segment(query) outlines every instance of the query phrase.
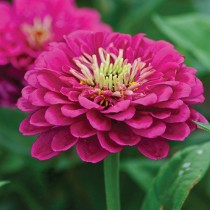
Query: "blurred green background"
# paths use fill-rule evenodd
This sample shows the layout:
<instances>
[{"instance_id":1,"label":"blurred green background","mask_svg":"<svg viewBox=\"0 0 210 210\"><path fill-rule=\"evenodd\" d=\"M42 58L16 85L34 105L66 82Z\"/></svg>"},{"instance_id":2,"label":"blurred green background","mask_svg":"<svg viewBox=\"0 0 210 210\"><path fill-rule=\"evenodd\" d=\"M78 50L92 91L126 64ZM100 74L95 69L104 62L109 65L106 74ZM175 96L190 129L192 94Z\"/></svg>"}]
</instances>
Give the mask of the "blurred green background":
<instances>
[{"instance_id":1,"label":"blurred green background","mask_svg":"<svg viewBox=\"0 0 210 210\"><path fill-rule=\"evenodd\" d=\"M24 114L16 110L11 110L0 108L0 180L7 180L11 182L6 184L0 182L0 210L106 210L103 178L103 164L90 164L81 162L78 158L74 150L69 151L53 159L44 162L31 158L30 153L30 148L35 138L25 137L18 133L18 128L20 121L24 118ZM103 20L111 25L115 31L134 34L141 32L147 34L147 36L155 40L164 39L172 42L175 46L186 58L186 63L198 69L198 76L204 82L205 88L206 103L196 108L210 120L210 34L210 0L78 0L77 3L80 7L86 6L97 9L102 14ZM155 161L149 160L143 157L137 152L135 148L126 148L121 155L121 190L122 210L139 210L146 195L147 190L152 186L152 181L157 175L160 168L166 164L174 153L190 146L202 144L210 140L210 134L200 130L193 133L185 142L171 143L172 150L168 159L160 161ZM192 190L185 203L182 210L210 210L210 170L208 170L200 183ZM166 210L161 208L156 210Z\"/></svg>"}]
</instances>

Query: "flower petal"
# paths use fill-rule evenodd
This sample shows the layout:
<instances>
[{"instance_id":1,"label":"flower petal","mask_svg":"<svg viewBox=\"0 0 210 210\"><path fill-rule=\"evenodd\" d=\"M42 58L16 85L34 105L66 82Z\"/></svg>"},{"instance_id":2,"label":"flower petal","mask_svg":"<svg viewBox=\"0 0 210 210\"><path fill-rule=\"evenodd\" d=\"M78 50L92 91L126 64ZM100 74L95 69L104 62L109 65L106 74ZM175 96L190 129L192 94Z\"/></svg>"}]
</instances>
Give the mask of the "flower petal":
<instances>
[{"instance_id":1,"label":"flower petal","mask_svg":"<svg viewBox=\"0 0 210 210\"><path fill-rule=\"evenodd\" d=\"M119 102L118 102L113 106L112 106L106 110L101 112L104 114L117 113L125 110L129 107L130 103L130 100L124 100Z\"/></svg>"},{"instance_id":2,"label":"flower petal","mask_svg":"<svg viewBox=\"0 0 210 210\"><path fill-rule=\"evenodd\" d=\"M153 104L157 102L157 95L153 93L147 95L146 96L133 101L132 100L132 104L138 104L146 106Z\"/></svg>"},{"instance_id":3,"label":"flower petal","mask_svg":"<svg viewBox=\"0 0 210 210\"><path fill-rule=\"evenodd\" d=\"M77 122L72 124L70 130L71 130L71 134L76 137L81 138L87 138L96 134L96 130L91 126L87 119L83 119Z\"/></svg>"},{"instance_id":4,"label":"flower petal","mask_svg":"<svg viewBox=\"0 0 210 210\"><path fill-rule=\"evenodd\" d=\"M120 121L124 121L132 118L134 115L136 111L135 107L131 106L129 108L124 111L123 111L119 113L110 115L105 115L108 117L115 120Z\"/></svg>"},{"instance_id":5,"label":"flower petal","mask_svg":"<svg viewBox=\"0 0 210 210\"><path fill-rule=\"evenodd\" d=\"M53 105L58 104L67 104L71 103L67 98L59 93L58 93L47 91L45 95L44 96L44 101L48 103L49 104Z\"/></svg>"},{"instance_id":6,"label":"flower petal","mask_svg":"<svg viewBox=\"0 0 210 210\"><path fill-rule=\"evenodd\" d=\"M43 127L43 126L41 127L35 126L30 123L30 118L31 118L30 116L26 118L21 122L19 129L20 132L24 135L34 135L39 134L48 130L52 127L51 126Z\"/></svg>"},{"instance_id":7,"label":"flower petal","mask_svg":"<svg viewBox=\"0 0 210 210\"><path fill-rule=\"evenodd\" d=\"M78 140L79 139L71 135L69 127L65 127L60 129L59 129L54 136L51 143L51 147L53 151L57 151L57 152L61 151L65 151L69 149L77 143Z\"/></svg>"},{"instance_id":8,"label":"flower petal","mask_svg":"<svg viewBox=\"0 0 210 210\"><path fill-rule=\"evenodd\" d=\"M35 142L32 147L31 152L32 157L36 158L40 160L46 160L51 158L60 154L60 152L56 152L52 150L51 145L52 140L56 132L56 129L44 133L39 136Z\"/></svg>"},{"instance_id":9,"label":"flower petal","mask_svg":"<svg viewBox=\"0 0 210 210\"><path fill-rule=\"evenodd\" d=\"M61 81L59 79L58 75L55 75L49 71L48 73L44 72L40 72L37 78L38 80L40 85L45 88L54 92L59 92L61 88L63 85Z\"/></svg>"},{"instance_id":10,"label":"flower petal","mask_svg":"<svg viewBox=\"0 0 210 210\"><path fill-rule=\"evenodd\" d=\"M166 157L167 156L170 149L168 142L166 140L159 138L155 138L157 139L142 139L138 145L137 146L138 149L140 153L141 153L145 156L149 158L154 160L158 160Z\"/></svg>"},{"instance_id":11,"label":"flower petal","mask_svg":"<svg viewBox=\"0 0 210 210\"><path fill-rule=\"evenodd\" d=\"M40 109L35 112L31 115L30 122L31 125L42 127L43 126L50 126L52 125L48 122L47 122L45 118L44 118L46 110L48 109L44 108L42 109Z\"/></svg>"},{"instance_id":12,"label":"flower petal","mask_svg":"<svg viewBox=\"0 0 210 210\"><path fill-rule=\"evenodd\" d=\"M65 105L61 107L61 111L63 114L64 115L67 117L68 117L72 118L77 117L85 113L86 113L87 110L83 108L82 108L78 105L72 104L68 104L70 105Z\"/></svg>"},{"instance_id":13,"label":"flower petal","mask_svg":"<svg viewBox=\"0 0 210 210\"><path fill-rule=\"evenodd\" d=\"M86 162L96 163L102 160L107 157L110 153L101 147L98 140L96 136L92 136L92 137L85 139L80 139L77 144L76 147L77 152L81 159Z\"/></svg>"},{"instance_id":14,"label":"flower petal","mask_svg":"<svg viewBox=\"0 0 210 210\"><path fill-rule=\"evenodd\" d=\"M176 123L183 122L187 121L190 117L190 110L187 105L183 104L178 110L174 110L168 118L164 119L165 122L170 123Z\"/></svg>"},{"instance_id":15,"label":"flower petal","mask_svg":"<svg viewBox=\"0 0 210 210\"><path fill-rule=\"evenodd\" d=\"M41 88L34 90L29 96L29 101L30 101L32 105L37 106L47 106L48 104L46 101L45 103L44 96L45 95L47 90L42 88Z\"/></svg>"},{"instance_id":16,"label":"flower petal","mask_svg":"<svg viewBox=\"0 0 210 210\"><path fill-rule=\"evenodd\" d=\"M79 102L81 106L87 109L93 109L93 108L101 110L103 109L103 107L99 105L94 102L93 102L86 98L82 96L79 96Z\"/></svg>"},{"instance_id":17,"label":"flower petal","mask_svg":"<svg viewBox=\"0 0 210 210\"><path fill-rule=\"evenodd\" d=\"M104 132L102 132L98 131L97 134L98 139L100 144L102 147L103 148L108 151L112 153L116 153L121 151L123 148L123 146L119 145L112 140L109 136L108 133Z\"/></svg>"},{"instance_id":18,"label":"flower petal","mask_svg":"<svg viewBox=\"0 0 210 210\"><path fill-rule=\"evenodd\" d=\"M134 133L136 133L138 135L149 138L155 138L162 135L165 131L166 130L166 126L163 122L159 121L154 121L152 125L148 128L142 129L132 129Z\"/></svg>"},{"instance_id":19,"label":"flower petal","mask_svg":"<svg viewBox=\"0 0 210 210\"><path fill-rule=\"evenodd\" d=\"M55 106L51 106L46 110L45 117L45 118L50 124L55 125L61 126L70 125L75 121L75 119L68 117L64 116L61 111L61 105L53 105Z\"/></svg>"},{"instance_id":20,"label":"flower petal","mask_svg":"<svg viewBox=\"0 0 210 210\"><path fill-rule=\"evenodd\" d=\"M96 129L96 130L103 131L109 131L111 128L111 120L105 116L100 113L99 111L95 110L91 110L86 113L86 115L88 120L92 127Z\"/></svg>"},{"instance_id":21,"label":"flower petal","mask_svg":"<svg viewBox=\"0 0 210 210\"><path fill-rule=\"evenodd\" d=\"M142 129L150 127L153 122L153 120L151 116L147 115L141 114L141 112L136 112L135 116L131 119L130 120L126 120L125 123L134 128L138 129Z\"/></svg>"},{"instance_id":22,"label":"flower petal","mask_svg":"<svg viewBox=\"0 0 210 210\"><path fill-rule=\"evenodd\" d=\"M109 137L115 142L120 145L125 146L132 146L137 144L141 140L140 136L137 135L133 133L131 129L126 124L120 123L118 123L114 125L112 129L109 133Z\"/></svg>"},{"instance_id":23,"label":"flower petal","mask_svg":"<svg viewBox=\"0 0 210 210\"><path fill-rule=\"evenodd\" d=\"M172 124L167 124L166 130L164 134L163 133L162 137L169 140L182 141L187 137L188 137L190 133L190 129L188 125L185 123L176 123Z\"/></svg>"}]
</instances>

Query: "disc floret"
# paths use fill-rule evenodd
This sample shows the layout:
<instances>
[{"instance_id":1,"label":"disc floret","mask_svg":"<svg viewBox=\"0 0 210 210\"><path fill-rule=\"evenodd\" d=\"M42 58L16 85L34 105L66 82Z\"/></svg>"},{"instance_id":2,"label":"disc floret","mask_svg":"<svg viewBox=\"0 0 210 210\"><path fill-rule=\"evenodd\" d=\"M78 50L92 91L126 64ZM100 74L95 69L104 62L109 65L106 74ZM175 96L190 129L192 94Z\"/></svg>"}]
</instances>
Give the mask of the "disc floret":
<instances>
[{"instance_id":1,"label":"disc floret","mask_svg":"<svg viewBox=\"0 0 210 210\"><path fill-rule=\"evenodd\" d=\"M105 91L109 90L109 94L111 91L111 96L120 98L131 95L136 91L141 84L142 79L142 75L146 72L150 75L152 71L151 70L151 66L145 66L148 65L139 58L135 59L133 63L129 63L128 60L123 58L123 53L124 53L123 49L119 49L118 56L112 53L109 53L102 48L99 48L98 52L98 56L95 54L91 56L85 53L79 58L75 58L74 61L77 66L80 70L80 72L74 69L70 69L71 74L75 76L76 78L80 80L80 84L87 85L97 89L99 95Z\"/></svg>"},{"instance_id":2,"label":"disc floret","mask_svg":"<svg viewBox=\"0 0 210 210\"><path fill-rule=\"evenodd\" d=\"M52 18L49 16L45 16L43 20L41 18L37 17L34 18L33 23L32 25L31 25L27 23L22 24L22 30L26 37L28 43L31 47L38 48L36 47L41 48L53 38L52 31Z\"/></svg>"}]
</instances>

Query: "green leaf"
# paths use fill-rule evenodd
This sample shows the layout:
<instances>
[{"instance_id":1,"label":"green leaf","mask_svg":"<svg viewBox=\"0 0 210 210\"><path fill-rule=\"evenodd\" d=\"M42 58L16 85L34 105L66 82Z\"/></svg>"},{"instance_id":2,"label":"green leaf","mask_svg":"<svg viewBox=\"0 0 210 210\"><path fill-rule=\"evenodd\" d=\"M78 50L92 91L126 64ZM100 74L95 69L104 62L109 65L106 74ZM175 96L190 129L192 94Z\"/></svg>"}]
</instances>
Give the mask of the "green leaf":
<instances>
[{"instance_id":1,"label":"green leaf","mask_svg":"<svg viewBox=\"0 0 210 210\"><path fill-rule=\"evenodd\" d=\"M1 187L11 182L9 181L0 181L0 187Z\"/></svg>"},{"instance_id":2,"label":"green leaf","mask_svg":"<svg viewBox=\"0 0 210 210\"><path fill-rule=\"evenodd\" d=\"M164 17L164 18L157 15L154 16L153 19L154 22L161 31L179 46L186 50L187 50L193 54L201 63L204 66L210 71L209 59L210 55L210 44L209 40L210 28L210 16L198 14L190 14L186 15L182 15L169 17Z\"/></svg>"},{"instance_id":3,"label":"green leaf","mask_svg":"<svg viewBox=\"0 0 210 210\"><path fill-rule=\"evenodd\" d=\"M197 125L205 130L205 131L210 132L210 124L204 124L202 123L193 121L197 124Z\"/></svg>"},{"instance_id":4,"label":"green leaf","mask_svg":"<svg viewBox=\"0 0 210 210\"><path fill-rule=\"evenodd\" d=\"M5 148L8 149L13 152L21 154L29 155L30 151L30 146L26 144L31 144L30 139L33 139L33 137L24 137L19 131L19 125L26 115L18 110L12 109L1 108L0 111L0 145Z\"/></svg>"},{"instance_id":5,"label":"green leaf","mask_svg":"<svg viewBox=\"0 0 210 210\"><path fill-rule=\"evenodd\" d=\"M117 28L119 31L128 32L132 30L140 21L145 19L145 17L152 13L156 8L162 4L166 0L146 0L148 1L142 0L138 0L134 5L131 10L126 12L127 13L122 13L123 15L119 23L118 24ZM141 30L141 26L140 25L139 30Z\"/></svg>"},{"instance_id":6,"label":"green leaf","mask_svg":"<svg viewBox=\"0 0 210 210\"><path fill-rule=\"evenodd\" d=\"M180 210L190 191L195 185L199 182L206 172L209 166L210 162L210 157L209 153L210 147L210 142L200 145L193 146L179 152L161 168L158 175L155 180L146 197L143 203L141 210Z\"/></svg>"},{"instance_id":7,"label":"green leaf","mask_svg":"<svg viewBox=\"0 0 210 210\"><path fill-rule=\"evenodd\" d=\"M154 178L158 171L161 165L163 164L164 160L158 161L152 161L148 159L144 159L136 158L134 159L127 159L122 161L121 164L121 170L127 173L136 183L140 188L146 191L148 190L151 185L151 180Z\"/></svg>"}]
</instances>

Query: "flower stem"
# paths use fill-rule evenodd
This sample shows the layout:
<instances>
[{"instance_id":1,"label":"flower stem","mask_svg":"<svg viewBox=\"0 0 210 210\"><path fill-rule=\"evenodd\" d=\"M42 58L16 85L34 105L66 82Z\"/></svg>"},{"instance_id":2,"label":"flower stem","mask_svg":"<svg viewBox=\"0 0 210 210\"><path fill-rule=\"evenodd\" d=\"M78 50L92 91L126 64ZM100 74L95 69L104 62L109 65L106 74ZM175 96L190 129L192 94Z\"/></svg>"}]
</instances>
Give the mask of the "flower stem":
<instances>
[{"instance_id":1,"label":"flower stem","mask_svg":"<svg viewBox=\"0 0 210 210\"><path fill-rule=\"evenodd\" d=\"M104 168L105 186L106 196L107 210L120 210L120 196L119 177L119 165L120 153L115 153L117 154L110 154L104 161Z\"/></svg>"}]
</instances>

